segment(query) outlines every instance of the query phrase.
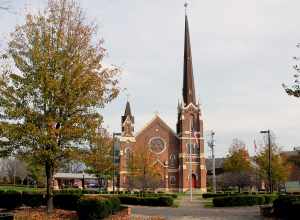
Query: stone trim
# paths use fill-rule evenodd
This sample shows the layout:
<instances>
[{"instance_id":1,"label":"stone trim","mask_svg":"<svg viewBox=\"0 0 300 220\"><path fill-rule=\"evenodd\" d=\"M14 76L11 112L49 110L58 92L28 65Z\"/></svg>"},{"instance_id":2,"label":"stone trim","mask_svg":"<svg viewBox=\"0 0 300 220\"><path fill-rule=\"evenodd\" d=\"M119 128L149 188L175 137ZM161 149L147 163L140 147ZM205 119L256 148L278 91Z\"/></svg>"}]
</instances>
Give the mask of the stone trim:
<instances>
[{"instance_id":1,"label":"stone trim","mask_svg":"<svg viewBox=\"0 0 300 220\"><path fill-rule=\"evenodd\" d=\"M132 143L136 142L136 141L135 137L129 137L121 136L120 139L121 142L134 142Z\"/></svg>"}]
</instances>

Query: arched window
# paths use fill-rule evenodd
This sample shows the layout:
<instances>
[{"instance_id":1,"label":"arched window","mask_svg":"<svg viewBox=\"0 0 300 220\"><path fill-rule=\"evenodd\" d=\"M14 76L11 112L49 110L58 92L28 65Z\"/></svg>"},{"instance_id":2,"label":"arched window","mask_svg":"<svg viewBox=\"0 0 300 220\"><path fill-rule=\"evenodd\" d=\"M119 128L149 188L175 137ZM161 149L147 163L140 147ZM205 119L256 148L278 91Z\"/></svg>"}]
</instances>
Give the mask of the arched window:
<instances>
[{"instance_id":1,"label":"arched window","mask_svg":"<svg viewBox=\"0 0 300 220\"><path fill-rule=\"evenodd\" d=\"M173 153L171 154L169 160L170 158L170 166L172 167L176 166L176 155Z\"/></svg>"},{"instance_id":2,"label":"arched window","mask_svg":"<svg viewBox=\"0 0 300 220\"><path fill-rule=\"evenodd\" d=\"M129 147L126 147L124 151L125 155L125 167L129 167L131 158L132 157L132 153Z\"/></svg>"}]
</instances>

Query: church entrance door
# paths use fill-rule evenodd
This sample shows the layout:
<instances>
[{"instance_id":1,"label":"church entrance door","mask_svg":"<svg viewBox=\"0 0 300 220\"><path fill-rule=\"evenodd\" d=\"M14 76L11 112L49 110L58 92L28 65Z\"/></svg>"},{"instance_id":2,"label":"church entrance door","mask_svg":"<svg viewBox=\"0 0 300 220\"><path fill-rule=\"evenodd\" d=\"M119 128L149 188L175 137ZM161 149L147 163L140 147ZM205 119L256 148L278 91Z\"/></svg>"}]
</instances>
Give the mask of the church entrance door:
<instances>
[{"instance_id":1,"label":"church entrance door","mask_svg":"<svg viewBox=\"0 0 300 220\"><path fill-rule=\"evenodd\" d=\"M194 174L192 174L192 187L195 188L196 188L197 184L196 175Z\"/></svg>"}]
</instances>

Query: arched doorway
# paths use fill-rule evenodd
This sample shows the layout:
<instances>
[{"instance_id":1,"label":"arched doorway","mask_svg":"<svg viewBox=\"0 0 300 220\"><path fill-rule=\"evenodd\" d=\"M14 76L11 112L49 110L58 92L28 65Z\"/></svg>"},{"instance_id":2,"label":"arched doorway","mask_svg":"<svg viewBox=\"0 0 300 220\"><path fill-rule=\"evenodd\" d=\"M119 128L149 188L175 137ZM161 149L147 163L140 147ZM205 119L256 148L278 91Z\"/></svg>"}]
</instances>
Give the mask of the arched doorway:
<instances>
[{"instance_id":1,"label":"arched doorway","mask_svg":"<svg viewBox=\"0 0 300 220\"><path fill-rule=\"evenodd\" d=\"M195 188L197 187L197 178L195 174L192 174L192 187Z\"/></svg>"}]
</instances>

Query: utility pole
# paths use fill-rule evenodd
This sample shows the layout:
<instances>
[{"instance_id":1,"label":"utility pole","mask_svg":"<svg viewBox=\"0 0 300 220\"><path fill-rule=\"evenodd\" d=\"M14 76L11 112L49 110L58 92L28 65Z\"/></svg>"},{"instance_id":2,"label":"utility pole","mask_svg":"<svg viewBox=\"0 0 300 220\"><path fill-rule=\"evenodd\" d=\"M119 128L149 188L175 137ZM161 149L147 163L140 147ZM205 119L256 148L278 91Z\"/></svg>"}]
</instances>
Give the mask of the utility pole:
<instances>
[{"instance_id":1,"label":"utility pole","mask_svg":"<svg viewBox=\"0 0 300 220\"><path fill-rule=\"evenodd\" d=\"M115 139L116 136L120 136L122 134L120 133L115 133L114 131L113 136L113 175L112 182L113 190L113 194L115 194L115 164L116 166L115 159L115 142L116 144Z\"/></svg>"},{"instance_id":2,"label":"utility pole","mask_svg":"<svg viewBox=\"0 0 300 220\"><path fill-rule=\"evenodd\" d=\"M208 145L211 149L212 155L212 165L213 181L213 193L216 193L216 181L215 166L215 156L214 152L215 142L214 138L215 132L212 130L210 134L210 140L208 140Z\"/></svg>"},{"instance_id":3,"label":"utility pole","mask_svg":"<svg viewBox=\"0 0 300 220\"><path fill-rule=\"evenodd\" d=\"M270 130L266 130L264 131L260 131L260 133L264 134L268 134L268 173L269 189L269 193L272 193L273 192L272 175L272 169L271 164L272 156L271 152L272 150L271 145L271 141Z\"/></svg>"}]
</instances>

